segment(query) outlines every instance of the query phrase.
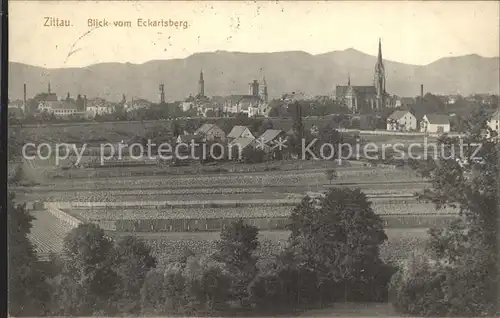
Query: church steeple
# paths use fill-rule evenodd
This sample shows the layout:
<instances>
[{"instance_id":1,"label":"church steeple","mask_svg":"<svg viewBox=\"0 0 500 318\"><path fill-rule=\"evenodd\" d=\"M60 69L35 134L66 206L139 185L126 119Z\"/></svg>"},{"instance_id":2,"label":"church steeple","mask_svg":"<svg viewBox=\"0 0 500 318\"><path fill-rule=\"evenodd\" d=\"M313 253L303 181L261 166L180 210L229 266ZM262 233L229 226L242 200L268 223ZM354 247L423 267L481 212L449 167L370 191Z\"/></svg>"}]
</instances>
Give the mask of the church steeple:
<instances>
[{"instance_id":1,"label":"church steeple","mask_svg":"<svg viewBox=\"0 0 500 318\"><path fill-rule=\"evenodd\" d=\"M347 86L348 86L352 85L350 83L350 73L348 73L348 77Z\"/></svg>"},{"instance_id":2,"label":"church steeple","mask_svg":"<svg viewBox=\"0 0 500 318\"><path fill-rule=\"evenodd\" d=\"M374 81L374 85L376 89L377 93L377 96L382 97L385 93L385 69L383 64L382 53L381 43L381 39L379 38L378 54L377 61L376 66L375 64Z\"/></svg>"},{"instance_id":3,"label":"church steeple","mask_svg":"<svg viewBox=\"0 0 500 318\"><path fill-rule=\"evenodd\" d=\"M379 109L385 107L386 87L385 69L383 63L381 43L381 39L379 37L378 55L374 73L374 85L376 90L377 98L377 108Z\"/></svg>"},{"instance_id":4,"label":"church steeple","mask_svg":"<svg viewBox=\"0 0 500 318\"><path fill-rule=\"evenodd\" d=\"M198 85L198 95L200 96L204 96L204 81L203 72L201 69Z\"/></svg>"},{"instance_id":5,"label":"church steeple","mask_svg":"<svg viewBox=\"0 0 500 318\"><path fill-rule=\"evenodd\" d=\"M378 54L378 63L382 63L382 54L381 43L381 39L379 38Z\"/></svg>"},{"instance_id":6,"label":"church steeple","mask_svg":"<svg viewBox=\"0 0 500 318\"><path fill-rule=\"evenodd\" d=\"M51 89L50 80L48 83L48 94L51 94Z\"/></svg>"}]
</instances>

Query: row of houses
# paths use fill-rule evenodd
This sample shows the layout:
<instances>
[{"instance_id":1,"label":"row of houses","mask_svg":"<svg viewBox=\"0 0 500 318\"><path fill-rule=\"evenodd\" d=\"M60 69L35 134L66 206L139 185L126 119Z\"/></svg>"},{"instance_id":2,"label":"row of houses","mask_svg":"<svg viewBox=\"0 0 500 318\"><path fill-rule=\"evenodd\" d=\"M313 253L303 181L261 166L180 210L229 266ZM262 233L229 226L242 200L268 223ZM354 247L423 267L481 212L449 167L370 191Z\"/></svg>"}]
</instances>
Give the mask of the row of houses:
<instances>
[{"instance_id":1,"label":"row of houses","mask_svg":"<svg viewBox=\"0 0 500 318\"><path fill-rule=\"evenodd\" d=\"M258 137L247 127L238 125L234 126L230 132L226 135L224 131L215 124L204 124L192 134L185 133L177 136L176 139L176 143L180 143L191 144L191 143L200 144L212 141L221 141L227 144L229 149L233 147L238 147L240 151L250 147L253 148L258 148L265 152L269 152L276 146L278 142L283 142L291 132L287 132L277 129L269 129L265 131Z\"/></svg>"},{"instance_id":2,"label":"row of houses","mask_svg":"<svg viewBox=\"0 0 500 318\"><path fill-rule=\"evenodd\" d=\"M434 114L425 114L419 121L416 116L409 111L405 110L396 110L387 119L387 131L418 131L432 133L437 133L441 134L450 132L450 121L448 115Z\"/></svg>"},{"instance_id":3,"label":"row of houses","mask_svg":"<svg viewBox=\"0 0 500 318\"><path fill-rule=\"evenodd\" d=\"M419 121L416 116L409 111L405 110L397 110L390 115L387 119L387 131L416 131L441 134L450 132L450 116L438 114L425 114ZM495 132L499 133L500 123L500 109L497 109L490 117L487 123L488 128Z\"/></svg>"}]
</instances>

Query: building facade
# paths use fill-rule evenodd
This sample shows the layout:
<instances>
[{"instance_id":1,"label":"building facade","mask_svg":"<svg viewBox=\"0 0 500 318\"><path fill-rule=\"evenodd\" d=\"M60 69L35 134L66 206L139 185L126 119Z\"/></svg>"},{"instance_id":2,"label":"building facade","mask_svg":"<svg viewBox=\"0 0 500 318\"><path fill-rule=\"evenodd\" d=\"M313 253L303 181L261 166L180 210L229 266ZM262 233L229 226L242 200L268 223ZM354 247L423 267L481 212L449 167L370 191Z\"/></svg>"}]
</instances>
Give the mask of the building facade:
<instances>
[{"instance_id":1,"label":"building facade","mask_svg":"<svg viewBox=\"0 0 500 318\"><path fill-rule=\"evenodd\" d=\"M421 132L434 133L442 134L450 132L450 123L448 115L425 114L420 124Z\"/></svg>"},{"instance_id":2,"label":"building facade","mask_svg":"<svg viewBox=\"0 0 500 318\"><path fill-rule=\"evenodd\" d=\"M392 113L387 119L387 131L416 131L418 128L417 119L411 112L399 110Z\"/></svg>"},{"instance_id":3,"label":"building facade","mask_svg":"<svg viewBox=\"0 0 500 318\"><path fill-rule=\"evenodd\" d=\"M267 116L269 112L268 98L267 83L264 77L261 83L255 80L249 84L249 95L232 95L225 98L224 99L222 107L224 113L231 114L243 113L250 117L255 116Z\"/></svg>"},{"instance_id":4,"label":"building facade","mask_svg":"<svg viewBox=\"0 0 500 318\"><path fill-rule=\"evenodd\" d=\"M96 99L91 99L86 102L86 108L85 106L87 116L93 118L97 116L100 116L113 113L115 110L113 106L108 102L105 100L101 98L94 98Z\"/></svg>"}]
</instances>

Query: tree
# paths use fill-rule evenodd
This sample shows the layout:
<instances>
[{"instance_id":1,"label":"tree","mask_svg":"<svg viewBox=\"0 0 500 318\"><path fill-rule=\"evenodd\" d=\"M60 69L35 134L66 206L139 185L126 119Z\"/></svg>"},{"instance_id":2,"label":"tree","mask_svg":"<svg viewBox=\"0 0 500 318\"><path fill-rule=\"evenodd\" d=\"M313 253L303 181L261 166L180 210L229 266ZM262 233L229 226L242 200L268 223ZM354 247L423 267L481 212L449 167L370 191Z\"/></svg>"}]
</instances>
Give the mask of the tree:
<instances>
[{"instance_id":1,"label":"tree","mask_svg":"<svg viewBox=\"0 0 500 318\"><path fill-rule=\"evenodd\" d=\"M184 276L186 280L186 292L188 296L188 312L194 313L198 316L205 315L209 315L222 310L227 306L227 302L230 298L231 284L231 276L225 264L216 260L208 255L204 255L200 257L194 257L189 259L184 270Z\"/></svg>"},{"instance_id":2,"label":"tree","mask_svg":"<svg viewBox=\"0 0 500 318\"><path fill-rule=\"evenodd\" d=\"M250 298L256 309L265 313L269 311L274 314L281 311L288 313L299 307L310 304L314 304L318 296L317 281L317 275L303 266L297 259L291 250L285 250L279 254L266 266L260 269L258 273L248 287Z\"/></svg>"},{"instance_id":3,"label":"tree","mask_svg":"<svg viewBox=\"0 0 500 318\"><path fill-rule=\"evenodd\" d=\"M263 150L251 147L247 147L243 149L242 156L245 163L259 163L264 161L265 159L266 154Z\"/></svg>"},{"instance_id":4,"label":"tree","mask_svg":"<svg viewBox=\"0 0 500 318\"><path fill-rule=\"evenodd\" d=\"M485 128L481 110L470 124L471 132L463 141L465 148L463 157L446 159L444 157L419 163L416 167L421 175L430 178L432 187L418 194L419 199L435 203L438 208L447 206L458 207L461 216L458 220L444 227L431 230L431 236L426 249L426 257L432 260L432 268L427 270L423 268L417 273L411 273L402 268L391 285L395 295L393 301L394 306L404 313L454 316L458 315L475 316L496 316L498 308L497 304L498 264L497 242L499 217L498 208L498 145L481 137L480 130ZM439 293L435 293L417 307L404 300L413 295L419 297L430 288L438 289ZM459 140L446 137L439 140L440 145L449 151L454 147L460 147ZM418 285L411 283L422 276L431 277L440 276L441 282L435 286L432 280L424 280ZM477 146L468 146L473 143L480 144L479 153L475 154L481 160L472 160L470 155L477 150Z\"/></svg>"},{"instance_id":5,"label":"tree","mask_svg":"<svg viewBox=\"0 0 500 318\"><path fill-rule=\"evenodd\" d=\"M81 224L76 228L70 231L64 239L64 252L67 258L62 272L56 279L57 290L56 295L55 314L72 315L92 315L98 313L110 314L114 312L112 301L119 283L119 277L113 269L112 255L114 255L113 248L113 243L96 224Z\"/></svg>"},{"instance_id":6,"label":"tree","mask_svg":"<svg viewBox=\"0 0 500 318\"><path fill-rule=\"evenodd\" d=\"M14 194L8 194L7 204L8 222L7 226L8 230L8 259L9 263L8 284L8 306L9 314L13 316L41 316L47 314L49 309L50 292L50 288L46 281L48 277L43 265L37 258L34 245L30 241L27 236L30 232L32 225L33 217L26 209L26 205L16 205Z\"/></svg>"},{"instance_id":7,"label":"tree","mask_svg":"<svg viewBox=\"0 0 500 318\"><path fill-rule=\"evenodd\" d=\"M150 248L143 242L132 236L126 236L117 243L113 251L112 261L114 270L120 279L120 284L117 289L115 297L119 313L136 314L140 313L140 291L146 276L149 271L156 266L156 259L151 254Z\"/></svg>"},{"instance_id":8,"label":"tree","mask_svg":"<svg viewBox=\"0 0 500 318\"><path fill-rule=\"evenodd\" d=\"M254 226L245 224L241 219L232 223L221 231L220 235L221 239L216 244L216 252L214 255L214 259L225 264L230 272L233 276L232 289L232 294L242 302L248 297L247 292L248 285L255 275L257 271L256 264L257 260L254 253L259 245L258 237L258 229Z\"/></svg>"},{"instance_id":9,"label":"tree","mask_svg":"<svg viewBox=\"0 0 500 318\"><path fill-rule=\"evenodd\" d=\"M318 287L323 300L333 300L337 299L352 300L374 300L382 297L383 289L377 289L378 286L387 284L391 274L390 270L384 265L379 256L379 247L387 238L383 228L382 218L375 214L365 194L358 189L332 188L323 196L319 196L315 198L307 197L293 210L289 227L291 231L289 249L297 259L307 270L316 274Z\"/></svg>"}]
</instances>

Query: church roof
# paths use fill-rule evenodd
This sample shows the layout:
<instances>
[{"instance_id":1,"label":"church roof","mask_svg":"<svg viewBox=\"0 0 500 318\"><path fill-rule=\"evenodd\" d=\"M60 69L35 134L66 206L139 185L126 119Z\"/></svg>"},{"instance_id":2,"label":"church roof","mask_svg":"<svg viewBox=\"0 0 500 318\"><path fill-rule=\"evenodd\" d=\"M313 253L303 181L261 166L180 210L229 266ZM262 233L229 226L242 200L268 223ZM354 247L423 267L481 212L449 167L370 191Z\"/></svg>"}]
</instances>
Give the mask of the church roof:
<instances>
[{"instance_id":1,"label":"church roof","mask_svg":"<svg viewBox=\"0 0 500 318\"><path fill-rule=\"evenodd\" d=\"M375 86L352 86L354 90L358 93L365 94L376 94L376 90Z\"/></svg>"},{"instance_id":2,"label":"church roof","mask_svg":"<svg viewBox=\"0 0 500 318\"><path fill-rule=\"evenodd\" d=\"M376 90L375 86L352 86L354 85L348 86L342 86L338 85L337 87L336 85L336 95L339 96L345 96L350 88L352 88L356 93L361 94L376 94Z\"/></svg>"},{"instance_id":3,"label":"church roof","mask_svg":"<svg viewBox=\"0 0 500 318\"><path fill-rule=\"evenodd\" d=\"M350 86L343 86L337 85L336 88L336 95L339 96L345 96L349 87Z\"/></svg>"}]
</instances>

